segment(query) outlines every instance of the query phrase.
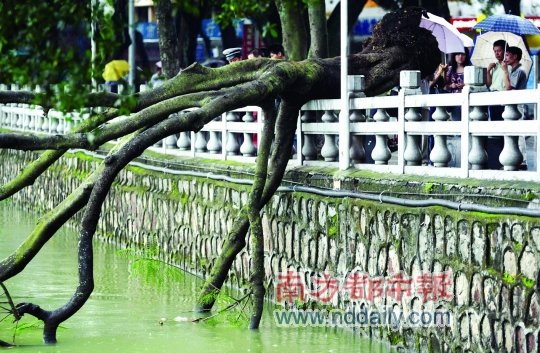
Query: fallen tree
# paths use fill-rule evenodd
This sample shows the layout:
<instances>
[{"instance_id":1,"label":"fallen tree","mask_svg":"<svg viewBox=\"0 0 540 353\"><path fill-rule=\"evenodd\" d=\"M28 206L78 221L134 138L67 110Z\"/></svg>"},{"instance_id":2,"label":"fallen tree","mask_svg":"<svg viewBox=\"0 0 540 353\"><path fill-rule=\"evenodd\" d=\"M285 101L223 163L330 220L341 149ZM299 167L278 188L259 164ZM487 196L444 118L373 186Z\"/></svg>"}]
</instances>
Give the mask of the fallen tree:
<instances>
[{"instance_id":1,"label":"fallen tree","mask_svg":"<svg viewBox=\"0 0 540 353\"><path fill-rule=\"evenodd\" d=\"M29 185L70 148L94 150L107 141L122 138L98 167L80 186L61 203L41 218L33 231L18 249L0 263L0 283L20 273L45 244L66 221L84 208L79 237L79 284L72 298L61 308L48 311L33 303L17 303L17 315L29 314L44 321L44 342L50 343L56 342L56 332L59 325L82 307L94 289L92 243L103 203L118 172L152 145L170 135L184 131L198 131L207 123L224 112L250 105L259 105L263 110L265 119L263 133L259 148L254 182L247 205L239 211L227 236L220 255L206 280L197 301L197 310L208 311L214 305L215 292L221 288L236 256L246 246L246 233L251 230L253 261L251 280L254 309L251 315L249 328L258 328L262 313L265 290L263 283L263 247L260 211L271 198L281 182L292 146L299 109L311 99L340 98L340 57L327 59L313 59L297 62L266 59L256 59L244 61L216 69L210 69L195 63L156 89L126 97L110 93L90 93L85 101L86 107L109 107L104 113L93 115L64 135L48 136L10 132L0 133L0 148L24 150L47 150L35 161L31 163L14 179L0 187L0 199L5 199ZM374 28L373 37L365 41L363 51L348 57L349 75L365 75L365 93L369 96L381 94L398 85L400 70L420 70L423 78L433 72L441 60L436 40L428 30L418 27L423 12L422 8L407 8L387 15ZM39 104L46 110L54 107L48 97L39 93L2 91L0 95L0 104L15 103ZM128 119L110 122L126 109L132 112ZM194 107L198 108L183 115L173 114L179 111ZM281 104L277 113L275 103L276 96L281 96Z\"/></svg>"}]
</instances>

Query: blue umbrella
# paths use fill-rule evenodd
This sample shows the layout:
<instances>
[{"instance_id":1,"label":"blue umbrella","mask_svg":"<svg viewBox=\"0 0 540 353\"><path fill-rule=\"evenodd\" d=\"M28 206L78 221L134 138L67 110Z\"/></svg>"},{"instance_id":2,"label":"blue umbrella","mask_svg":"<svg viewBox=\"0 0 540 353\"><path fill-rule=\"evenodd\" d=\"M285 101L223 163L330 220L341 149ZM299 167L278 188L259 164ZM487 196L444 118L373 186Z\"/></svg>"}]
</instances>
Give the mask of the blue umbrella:
<instances>
[{"instance_id":1,"label":"blue umbrella","mask_svg":"<svg viewBox=\"0 0 540 353\"><path fill-rule=\"evenodd\" d=\"M500 32L510 32L519 35L531 34L534 35L540 35L540 31L532 22L527 19L517 16L510 14L503 15L493 15L488 17L482 21L476 24L472 29L477 30Z\"/></svg>"}]
</instances>

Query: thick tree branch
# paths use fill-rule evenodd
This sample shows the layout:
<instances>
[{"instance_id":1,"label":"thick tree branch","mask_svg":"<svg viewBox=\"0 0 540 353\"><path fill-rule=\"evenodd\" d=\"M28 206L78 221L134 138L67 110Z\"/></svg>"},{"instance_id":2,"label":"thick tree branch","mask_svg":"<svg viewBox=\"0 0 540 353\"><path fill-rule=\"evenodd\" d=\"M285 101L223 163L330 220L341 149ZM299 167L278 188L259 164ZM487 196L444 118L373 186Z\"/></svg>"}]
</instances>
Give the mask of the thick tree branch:
<instances>
[{"instance_id":1,"label":"thick tree branch","mask_svg":"<svg viewBox=\"0 0 540 353\"><path fill-rule=\"evenodd\" d=\"M233 262L237 255L246 246L246 236L249 226L248 216L246 211L243 207L236 216L231 229L226 237L220 254L211 270L203 287L197 299L195 310L199 312L203 312L210 311L215 301L215 296L216 288L221 288L227 276ZM268 177L259 205L259 211L268 203L281 183L288 162L294 139L295 129L290 129L291 121L278 117L275 130L276 132L272 153L269 164ZM280 107L279 116L282 116L286 109ZM297 105L298 110L302 104ZM302 99L295 102L301 103ZM289 115L289 120L293 117Z\"/></svg>"},{"instance_id":2,"label":"thick tree branch","mask_svg":"<svg viewBox=\"0 0 540 353\"><path fill-rule=\"evenodd\" d=\"M5 184L0 186L0 200L6 199L22 189L33 184L38 177L66 152L68 150L63 149L56 151L47 151L42 154L39 159L29 164L21 171L17 177ZM70 133L75 133L85 131L90 131L101 124L116 117L118 112L115 108L100 115L94 116L84 121L70 130Z\"/></svg>"},{"instance_id":3,"label":"thick tree branch","mask_svg":"<svg viewBox=\"0 0 540 353\"><path fill-rule=\"evenodd\" d=\"M258 329L263 312L265 291L264 284L264 243L260 213L261 208L260 203L268 173L268 163L271 146L274 134L276 119L276 109L274 100L264 102L263 108L264 116L264 124L262 137L258 152L254 181L246 207L246 211L248 216L251 232L253 264L251 271L251 285L254 298L254 304L249 326L250 329Z\"/></svg>"},{"instance_id":4,"label":"thick tree branch","mask_svg":"<svg viewBox=\"0 0 540 353\"><path fill-rule=\"evenodd\" d=\"M11 103L35 105L42 106L46 111L54 107L53 102L44 94L27 91L0 91L0 104L7 104ZM117 106L118 101L122 96L114 93L102 92L97 92L93 93L88 93L84 107L110 107L112 108Z\"/></svg>"}]
</instances>

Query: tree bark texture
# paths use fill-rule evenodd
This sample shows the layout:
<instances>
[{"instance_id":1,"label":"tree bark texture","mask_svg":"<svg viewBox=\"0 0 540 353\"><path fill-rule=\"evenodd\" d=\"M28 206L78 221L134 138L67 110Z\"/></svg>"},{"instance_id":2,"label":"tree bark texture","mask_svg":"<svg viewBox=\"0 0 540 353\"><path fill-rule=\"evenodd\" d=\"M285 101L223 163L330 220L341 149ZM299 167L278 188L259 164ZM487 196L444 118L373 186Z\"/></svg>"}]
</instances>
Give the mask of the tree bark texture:
<instances>
[{"instance_id":1,"label":"tree bark texture","mask_svg":"<svg viewBox=\"0 0 540 353\"><path fill-rule=\"evenodd\" d=\"M285 50L285 55L288 60L297 61L306 59L308 51L308 36L306 32L306 26L304 20L302 9L303 5L301 1L293 0L275 0L276 7L277 7L283 32L283 46Z\"/></svg>"},{"instance_id":2,"label":"tree bark texture","mask_svg":"<svg viewBox=\"0 0 540 353\"><path fill-rule=\"evenodd\" d=\"M163 73L166 78L171 78L177 75L180 70L180 59L177 32L170 29L175 29L174 22L172 15L172 6L170 0L160 0L155 3L154 7L156 14L156 21L159 41L160 55Z\"/></svg>"},{"instance_id":3,"label":"tree bark texture","mask_svg":"<svg viewBox=\"0 0 540 353\"><path fill-rule=\"evenodd\" d=\"M311 38L310 43L309 58L326 58L329 56L328 41L328 34L326 20L326 9L325 11L326 4L324 0L309 0L308 3L309 25L310 31L309 31Z\"/></svg>"}]
</instances>

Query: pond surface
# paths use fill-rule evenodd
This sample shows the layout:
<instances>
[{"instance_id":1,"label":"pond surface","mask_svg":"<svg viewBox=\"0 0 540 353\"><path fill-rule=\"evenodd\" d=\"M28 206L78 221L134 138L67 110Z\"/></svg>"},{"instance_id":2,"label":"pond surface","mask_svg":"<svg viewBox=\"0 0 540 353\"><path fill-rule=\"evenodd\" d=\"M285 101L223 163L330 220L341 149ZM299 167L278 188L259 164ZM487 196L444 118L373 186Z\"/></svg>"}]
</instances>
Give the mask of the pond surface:
<instances>
[{"instance_id":1,"label":"pond surface","mask_svg":"<svg viewBox=\"0 0 540 353\"><path fill-rule=\"evenodd\" d=\"M287 328L277 327L272 318L270 305L265 311L260 330L252 332L245 327L236 327L226 324L211 325L205 322L194 323L178 322L173 320L176 316L195 317L190 312L202 281L191 275L166 277L158 282L145 280L143 276L133 274L131 267L134 260L118 254L114 245L94 241L95 290L83 308L71 318L63 323L57 335L58 344L49 346L42 345L42 329L36 328L21 330L16 339L16 343L23 346L9 351L43 352L189 352L395 352L387 344L371 341L349 331L333 328ZM5 283L16 303L26 301L35 303L47 310L57 309L71 298L77 284L77 235L75 230L64 227L45 246L37 257L18 275ZM17 248L36 223L38 216L13 208L10 203L2 202L0 206L0 258L4 258ZM10 342L14 332L13 323L4 321L0 325L0 339ZM34 317L24 317L22 323L35 323ZM159 321L163 318L167 319L162 326Z\"/></svg>"}]
</instances>

